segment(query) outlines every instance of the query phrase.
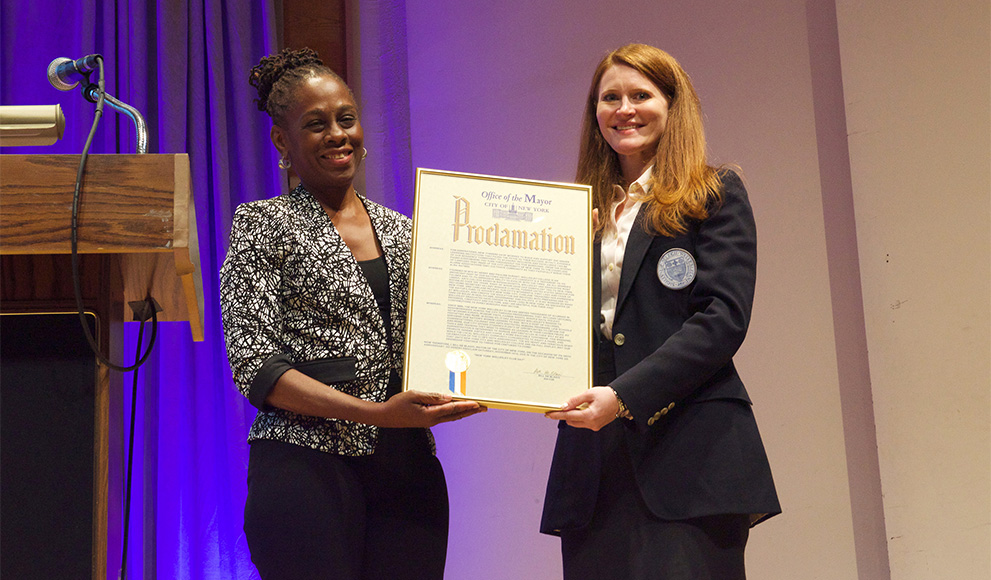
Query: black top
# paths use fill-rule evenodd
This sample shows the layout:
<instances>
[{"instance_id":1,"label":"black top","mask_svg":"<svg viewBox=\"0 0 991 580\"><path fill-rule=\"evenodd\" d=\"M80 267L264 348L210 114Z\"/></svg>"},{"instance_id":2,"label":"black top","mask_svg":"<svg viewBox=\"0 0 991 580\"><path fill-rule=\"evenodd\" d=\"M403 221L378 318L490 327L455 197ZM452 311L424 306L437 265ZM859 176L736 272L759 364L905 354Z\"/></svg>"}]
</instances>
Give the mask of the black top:
<instances>
[{"instance_id":1,"label":"black top","mask_svg":"<svg viewBox=\"0 0 991 580\"><path fill-rule=\"evenodd\" d=\"M390 329L391 325L390 319L391 305L389 290L389 279L387 266L383 255L371 260L357 261L371 288L386 327ZM391 369L387 391L387 398L402 391L400 378L395 371ZM386 333L390 353L392 349L392 334Z\"/></svg>"},{"instance_id":2,"label":"black top","mask_svg":"<svg viewBox=\"0 0 991 580\"><path fill-rule=\"evenodd\" d=\"M380 256L375 259L357 262L370 286L375 299L387 328L389 328L391 302L390 301L388 272L384 256Z\"/></svg>"}]
</instances>

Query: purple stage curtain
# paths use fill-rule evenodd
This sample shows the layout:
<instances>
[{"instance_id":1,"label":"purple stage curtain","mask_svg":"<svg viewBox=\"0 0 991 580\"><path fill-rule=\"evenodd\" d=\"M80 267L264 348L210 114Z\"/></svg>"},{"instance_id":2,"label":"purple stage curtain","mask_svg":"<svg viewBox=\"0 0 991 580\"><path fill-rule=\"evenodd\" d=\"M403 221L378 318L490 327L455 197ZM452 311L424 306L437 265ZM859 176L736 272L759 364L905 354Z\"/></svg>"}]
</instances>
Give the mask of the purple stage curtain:
<instances>
[{"instance_id":1,"label":"purple stage curtain","mask_svg":"<svg viewBox=\"0 0 991 580\"><path fill-rule=\"evenodd\" d=\"M408 216L412 214L414 195L414 171L411 148L409 80L408 76L406 7L405 0L362 0L351 8L359 13L353 20L359 24L359 30L350 32L361 40L352 44L352 50L357 50L360 63L359 80L351 87L358 92L366 147L370 154L364 165L364 192L372 199Z\"/></svg>"},{"instance_id":2,"label":"purple stage curtain","mask_svg":"<svg viewBox=\"0 0 991 580\"><path fill-rule=\"evenodd\" d=\"M60 103L68 121L63 141L46 148L4 148L3 153L81 153L95 107L83 99L78 89L59 93L46 82L46 67L56 57L78 58L95 52L104 55L108 93L139 109L149 122L149 153L188 153L191 161L205 298L205 343L193 343L186 323L162 323L154 355L140 370L127 578L221 579L257 577L249 559L242 529L247 454L246 433L254 414L232 384L224 349L218 302L218 271L224 257L232 213L238 203L273 196L280 191L277 157L268 137L269 119L253 104L254 92L246 83L249 67L275 49L278 0L251 1L197 0L3 0L0 27L0 105ZM135 153L134 132L130 121L107 107L92 148L93 153ZM109 547L107 578L117 578L121 559L119 537ZM127 323L124 361L133 361L137 324ZM125 375L125 414L129 413L131 374ZM118 498L112 497L111 517L123 517Z\"/></svg>"}]
</instances>

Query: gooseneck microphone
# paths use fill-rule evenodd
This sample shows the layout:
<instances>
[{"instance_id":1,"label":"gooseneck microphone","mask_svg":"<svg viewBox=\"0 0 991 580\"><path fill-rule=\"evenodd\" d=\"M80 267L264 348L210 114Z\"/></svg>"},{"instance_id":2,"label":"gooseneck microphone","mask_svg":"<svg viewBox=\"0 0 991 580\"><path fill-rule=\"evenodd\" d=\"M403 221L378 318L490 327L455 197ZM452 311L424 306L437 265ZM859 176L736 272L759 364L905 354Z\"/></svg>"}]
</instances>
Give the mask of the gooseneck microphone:
<instances>
[{"instance_id":1,"label":"gooseneck microphone","mask_svg":"<svg viewBox=\"0 0 991 580\"><path fill-rule=\"evenodd\" d=\"M47 68L48 79L53 87L62 91L68 91L82 84L82 92L84 97L91 102L98 105L99 114L102 115L102 107L99 103L104 102L119 112L130 118L135 124L137 144L136 151L140 155L148 152L148 134L146 122L139 111L133 107L115 98L103 89L102 80L103 73L101 69L104 60L101 54L91 54L76 60L62 57L54 59ZM90 82L90 76L91 72L97 72L100 78L99 82Z\"/></svg>"},{"instance_id":2,"label":"gooseneck microphone","mask_svg":"<svg viewBox=\"0 0 991 580\"><path fill-rule=\"evenodd\" d=\"M98 54L91 54L76 60L62 57L54 59L48 67L48 78L53 87L59 90L68 91L74 88L81 82L88 82L89 73L97 69L102 56Z\"/></svg>"}]
</instances>

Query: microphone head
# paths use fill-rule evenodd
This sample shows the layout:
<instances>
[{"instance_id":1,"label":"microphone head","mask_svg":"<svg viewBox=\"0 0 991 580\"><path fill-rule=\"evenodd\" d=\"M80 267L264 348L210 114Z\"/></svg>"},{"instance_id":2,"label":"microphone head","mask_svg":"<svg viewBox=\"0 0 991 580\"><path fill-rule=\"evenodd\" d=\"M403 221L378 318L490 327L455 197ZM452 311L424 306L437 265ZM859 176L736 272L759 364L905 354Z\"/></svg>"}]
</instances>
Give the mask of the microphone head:
<instances>
[{"instance_id":1,"label":"microphone head","mask_svg":"<svg viewBox=\"0 0 991 580\"><path fill-rule=\"evenodd\" d=\"M79 84L79 80L69 84L69 76L68 72L74 71L74 63L70 58L60 57L53 60L48 67L48 79L52 86L58 90L65 91L71 90Z\"/></svg>"}]
</instances>

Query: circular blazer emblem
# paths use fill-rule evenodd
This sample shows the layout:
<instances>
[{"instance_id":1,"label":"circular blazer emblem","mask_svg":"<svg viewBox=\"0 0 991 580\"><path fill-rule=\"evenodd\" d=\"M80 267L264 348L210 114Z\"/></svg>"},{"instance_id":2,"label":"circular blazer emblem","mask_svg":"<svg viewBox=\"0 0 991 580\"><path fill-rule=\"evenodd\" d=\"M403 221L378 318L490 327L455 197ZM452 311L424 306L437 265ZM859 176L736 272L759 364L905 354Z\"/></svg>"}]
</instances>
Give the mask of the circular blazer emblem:
<instances>
[{"instance_id":1,"label":"circular blazer emblem","mask_svg":"<svg viewBox=\"0 0 991 580\"><path fill-rule=\"evenodd\" d=\"M695 278L697 269L695 260L689 252L680 248L673 248L664 253L659 260L657 266L657 275L660 282L669 289L680 290L690 285Z\"/></svg>"}]
</instances>

